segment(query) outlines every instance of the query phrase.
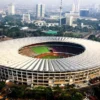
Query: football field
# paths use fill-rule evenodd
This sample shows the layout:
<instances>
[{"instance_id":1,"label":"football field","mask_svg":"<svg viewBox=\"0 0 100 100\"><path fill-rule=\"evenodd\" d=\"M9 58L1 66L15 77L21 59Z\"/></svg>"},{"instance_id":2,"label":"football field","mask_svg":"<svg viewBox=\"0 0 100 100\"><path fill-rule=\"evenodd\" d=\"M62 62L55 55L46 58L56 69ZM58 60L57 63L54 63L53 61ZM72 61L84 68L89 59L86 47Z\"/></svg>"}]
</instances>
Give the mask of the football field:
<instances>
[{"instance_id":1,"label":"football field","mask_svg":"<svg viewBox=\"0 0 100 100\"><path fill-rule=\"evenodd\" d=\"M31 49L34 53L39 54L48 53L49 51L49 47L45 46L34 46L36 47L31 47Z\"/></svg>"}]
</instances>

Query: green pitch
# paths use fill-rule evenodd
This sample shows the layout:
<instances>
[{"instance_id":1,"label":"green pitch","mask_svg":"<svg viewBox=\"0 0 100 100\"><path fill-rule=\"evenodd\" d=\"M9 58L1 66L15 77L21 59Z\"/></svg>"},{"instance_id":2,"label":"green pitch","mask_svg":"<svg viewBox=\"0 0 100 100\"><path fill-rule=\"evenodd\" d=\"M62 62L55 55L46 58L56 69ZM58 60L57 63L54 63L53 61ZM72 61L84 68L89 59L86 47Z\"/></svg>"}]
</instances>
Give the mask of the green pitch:
<instances>
[{"instance_id":1,"label":"green pitch","mask_svg":"<svg viewBox=\"0 0 100 100\"><path fill-rule=\"evenodd\" d=\"M34 53L38 54L47 53L49 52L49 47L45 46L34 46L36 47L32 47L31 49Z\"/></svg>"}]
</instances>

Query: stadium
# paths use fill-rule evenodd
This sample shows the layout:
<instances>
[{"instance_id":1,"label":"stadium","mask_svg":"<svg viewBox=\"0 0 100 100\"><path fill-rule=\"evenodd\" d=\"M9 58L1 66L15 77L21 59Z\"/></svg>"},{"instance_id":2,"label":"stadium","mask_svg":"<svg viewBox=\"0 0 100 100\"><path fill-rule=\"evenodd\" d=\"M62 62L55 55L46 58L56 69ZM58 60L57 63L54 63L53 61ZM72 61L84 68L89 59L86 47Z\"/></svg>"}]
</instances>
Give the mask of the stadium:
<instances>
[{"instance_id":1,"label":"stadium","mask_svg":"<svg viewBox=\"0 0 100 100\"><path fill-rule=\"evenodd\" d=\"M89 80L100 76L100 43L98 42L88 40L72 38L64 37L27 37L29 38L24 38L11 40L0 42L0 80L3 81L10 80L15 83L19 84L23 84L30 85L30 84L46 86L53 86L58 85L63 86L67 84L74 84L81 83L85 81L89 81Z\"/></svg>"}]
</instances>

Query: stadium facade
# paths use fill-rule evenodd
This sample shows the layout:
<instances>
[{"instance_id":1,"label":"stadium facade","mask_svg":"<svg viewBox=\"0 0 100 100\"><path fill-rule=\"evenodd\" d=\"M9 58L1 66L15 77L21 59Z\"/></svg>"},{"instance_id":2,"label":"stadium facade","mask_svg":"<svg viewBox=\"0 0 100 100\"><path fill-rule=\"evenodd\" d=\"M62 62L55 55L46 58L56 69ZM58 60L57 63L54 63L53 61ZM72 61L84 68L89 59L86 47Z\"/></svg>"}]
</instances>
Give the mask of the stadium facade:
<instances>
[{"instance_id":1,"label":"stadium facade","mask_svg":"<svg viewBox=\"0 0 100 100\"><path fill-rule=\"evenodd\" d=\"M0 43L0 79L1 81L10 80L16 83L23 84L27 84L42 85L47 86L62 85L69 84L78 83L82 82L87 81L93 78L98 77L100 76L100 43L98 42L88 40L72 38L62 37L33 37L29 38L26 38L11 40L3 42ZM27 46L30 45L41 43L46 43L48 42L52 44L54 42L62 43L66 43L77 44L77 46L79 45L84 48L83 52L80 53L75 55L75 56L65 58L53 59L47 59L28 57L29 56L19 54L19 50L22 48Z\"/></svg>"}]
</instances>

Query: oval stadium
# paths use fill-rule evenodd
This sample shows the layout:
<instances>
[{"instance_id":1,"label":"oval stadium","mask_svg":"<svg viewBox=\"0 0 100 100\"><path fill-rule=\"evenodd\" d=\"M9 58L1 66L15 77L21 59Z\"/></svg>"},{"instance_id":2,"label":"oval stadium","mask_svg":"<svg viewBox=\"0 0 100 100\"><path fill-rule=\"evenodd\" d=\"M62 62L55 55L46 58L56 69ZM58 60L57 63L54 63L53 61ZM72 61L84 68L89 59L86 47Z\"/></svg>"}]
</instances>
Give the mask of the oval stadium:
<instances>
[{"instance_id":1,"label":"oval stadium","mask_svg":"<svg viewBox=\"0 0 100 100\"><path fill-rule=\"evenodd\" d=\"M72 38L64 37L27 37L29 38L24 38L11 40L2 42L0 42L0 79L1 81L10 80L14 82L15 83L21 84L25 84L29 85L30 84L46 86L51 86L60 85L73 84L82 83L85 81L89 81L89 80L100 76L100 43L98 42L88 40Z\"/></svg>"}]
</instances>

